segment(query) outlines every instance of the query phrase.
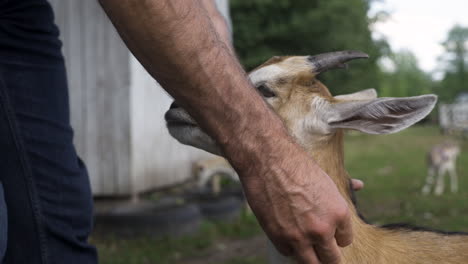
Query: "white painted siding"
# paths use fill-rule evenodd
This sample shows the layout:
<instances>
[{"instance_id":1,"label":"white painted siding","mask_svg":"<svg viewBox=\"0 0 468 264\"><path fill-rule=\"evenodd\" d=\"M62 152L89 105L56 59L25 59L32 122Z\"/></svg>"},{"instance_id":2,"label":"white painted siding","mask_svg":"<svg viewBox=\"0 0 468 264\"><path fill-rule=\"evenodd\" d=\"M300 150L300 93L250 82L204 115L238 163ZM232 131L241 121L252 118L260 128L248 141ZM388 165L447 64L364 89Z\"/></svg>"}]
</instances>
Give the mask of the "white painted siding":
<instances>
[{"instance_id":1,"label":"white painted siding","mask_svg":"<svg viewBox=\"0 0 468 264\"><path fill-rule=\"evenodd\" d=\"M94 195L102 196L117 195L127 195L179 183L188 178L192 161L210 155L201 151L181 145L169 136L165 128L163 115L172 100L166 94L130 54L96 0L50 0L56 13L56 21L61 31L61 38L64 44L63 52L65 56L69 83L71 114L72 125L75 131L75 144L78 152L87 165ZM227 15L228 11L228 0L216 0L222 12Z\"/></svg>"},{"instance_id":2,"label":"white painted siding","mask_svg":"<svg viewBox=\"0 0 468 264\"><path fill-rule=\"evenodd\" d=\"M166 93L146 72L138 61L134 57L131 60L131 70L132 74L131 83L131 131L132 139L131 143L132 159L132 166L131 171L135 178L133 181L136 185L134 186L138 192L156 187L171 185L186 180L190 175L190 167L193 161L209 155L208 153L198 150L194 148L182 145L170 136L163 121L163 117L172 100Z\"/></svg>"}]
</instances>

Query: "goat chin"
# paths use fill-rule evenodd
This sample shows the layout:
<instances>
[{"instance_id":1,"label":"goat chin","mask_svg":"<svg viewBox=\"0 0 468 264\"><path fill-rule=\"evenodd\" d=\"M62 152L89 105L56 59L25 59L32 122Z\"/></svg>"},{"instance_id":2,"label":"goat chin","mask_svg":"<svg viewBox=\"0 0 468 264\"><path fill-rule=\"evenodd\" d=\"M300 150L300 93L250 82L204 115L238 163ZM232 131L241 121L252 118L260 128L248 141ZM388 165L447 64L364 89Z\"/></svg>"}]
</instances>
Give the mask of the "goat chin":
<instances>
[{"instance_id":1,"label":"goat chin","mask_svg":"<svg viewBox=\"0 0 468 264\"><path fill-rule=\"evenodd\" d=\"M168 129L171 136L173 137L181 143L187 145L203 150L215 155L222 156L221 150L213 139L204 132L197 126L189 125L178 125L176 126L168 125Z\"/></svg>"}]
</instances>

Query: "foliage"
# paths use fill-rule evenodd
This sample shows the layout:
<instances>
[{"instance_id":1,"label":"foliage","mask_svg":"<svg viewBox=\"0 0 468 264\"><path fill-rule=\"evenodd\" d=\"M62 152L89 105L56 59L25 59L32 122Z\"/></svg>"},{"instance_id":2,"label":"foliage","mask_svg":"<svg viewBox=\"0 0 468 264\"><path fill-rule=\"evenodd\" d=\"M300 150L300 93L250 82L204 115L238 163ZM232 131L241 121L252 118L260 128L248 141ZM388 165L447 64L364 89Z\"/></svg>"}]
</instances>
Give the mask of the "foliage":
<instances>
[{"instance_id":1,"label":"foliage","mask_svg":"<svg viewBox=\"0 0 468 264\"><path fill-rule=\"evenodd\" d=\"M386 97L400 97L413 96L430 93L432 85L432 81L429 75L424 72L419 68L417 59L414 54L409 51L403 51L391 54L389 57L393 65L394 69L383 73L382 76L379 96Z\"/></svg>"},{"instance_id":2,"label":"foliage","mask_svg":"<svg viewBox=\"0 0 468 264\"><path fill-rule=\"evenodd\" d=\"M363 51L372 56L368 61L353 62L350 70L327 73L320 77L334 94L342 94L368 88L376 88L380 96L410 96L433 92L438 93L440 101L452 101L455 96L466 89L465 85L468 80L468 29L457 25L452 28L443 44L446 53L441 58L444 77L440 82L432 81L431 76L419 68L416 57L409 51L393 52L386 41L372 39L372 24L388 17L388 13L382 11L371 17L367 17L372 0L366 0L231 0L231 10L233 23L235 47L241 61L248 71L275 55L311 55L329 51L354 49ZM380 68L378 62L384 57L389 58L394 63L394 71L386 71Z\"/></svg>"},{"instance_id":3,"label":"foliage","mask_svg":"<svg viewBox=\"0 0 468 264\"><path fill-rule=\"evenodd\" d=\"M160 264L179 263L179 260L189 257L200 257L204 250L214 246L220 240L231 240L246 239L261 234L261 229L253 215L244 213L238 220L230 223L212 222L205 221L202 225L201 230L196 234L190 236L175 238L161 238L137 237L129 239L125 239L108 236L105 237L93 236L91 242L96 245L99 251L99 262L105 264L137 264L156 263ZM253 261L247 263L258 263Z\"/></svg>"},{"instance_id":4,"label":"foliage","mask_svg":"<svg viewBox=\"0 0 468 264\"><path fill-rule=\"evenodd\" d=\"M468 28L455 25L449 32L446 41L443 42L445 53L441 59L444 65L442 66L446 69L444 77L440 84L437 87L437 92L440 96L440 99L444 101L452 101L456 95L464 90L467 91L468 71L467 63L468 61Z\"/></svg>"},{"instance_id":5,"label":"foliage","mask_svg":"<svg viewBox=\"0 0 468 264\"><path fill-rule=\"evenodd\" d=\"M372 57L366 61L353 63L350 71L335 71L321 77L334 94L351 92L377 86L379 78L379 70L376 64L387 44L383 41L373 41L371 36L370 25L375 19L368 18L369 1L361 0L256 0L231 0L231 11L233 22L235 47L242 63L249 70L276 55L310 55L339 50L362 50Z\"/></svg>"}]
</instances>

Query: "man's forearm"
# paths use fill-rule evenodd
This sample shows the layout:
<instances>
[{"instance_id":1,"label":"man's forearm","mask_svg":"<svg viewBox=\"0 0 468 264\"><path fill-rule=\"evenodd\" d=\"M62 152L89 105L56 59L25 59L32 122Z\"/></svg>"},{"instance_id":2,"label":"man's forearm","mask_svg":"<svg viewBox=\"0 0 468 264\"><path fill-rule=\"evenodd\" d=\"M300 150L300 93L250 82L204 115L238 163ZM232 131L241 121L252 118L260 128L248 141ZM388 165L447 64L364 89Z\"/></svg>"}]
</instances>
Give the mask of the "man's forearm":
<instances>
[{"instance_id":1,"label":"man's forearm","mask_svg":"<svg viewBox=\"0 0 468 264\"><path fill-rule=\"evenodd\" d=\"M214 0L201 0L201 1L209 16L212 22L216 32L225 45L229 47L232 54L235 54L234 49L232 43L232 35L229 29L228 24L225 17L220 13L216 5L216 1Z\"/></svg>"},{"instance_id":2,"label":"man's forearm","mask_svg":"<svg viewBox=\"0 0 468 264\"><path fill-rule=\"evenodd\" d=\"M148 71L197 121L210 135L214 137L227 152L236 152L238 148L246 155L250 151L258 151L259 147L269 147L261 140L273 135L277 141L289 141L282 123L269 109L247 79L243 70L215 30L206 10L200 1L170 0L147 1L137 0L99 0L128 46ZM256 141L260 141L257 146Z\"/></svg>"}]
</instances>

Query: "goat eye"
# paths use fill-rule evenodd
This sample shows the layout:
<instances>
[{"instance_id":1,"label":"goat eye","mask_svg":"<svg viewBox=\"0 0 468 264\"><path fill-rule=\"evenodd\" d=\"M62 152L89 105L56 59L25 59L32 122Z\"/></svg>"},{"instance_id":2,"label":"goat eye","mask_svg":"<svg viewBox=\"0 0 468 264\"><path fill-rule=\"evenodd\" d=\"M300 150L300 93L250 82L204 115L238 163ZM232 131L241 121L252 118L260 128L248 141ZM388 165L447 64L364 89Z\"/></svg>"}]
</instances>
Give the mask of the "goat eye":
<instances>
[{"instance_id":1,"label":"goat eye","mask_svg":"<svg viewBox=\"0 0 468 264\"><path fill-rule=\"evenodd\" d=\"M264 96L262 97L269 98L274 97L277 95L272 91L264 84L257 86L258 91Z\"/></svg>"}]
</instances>

